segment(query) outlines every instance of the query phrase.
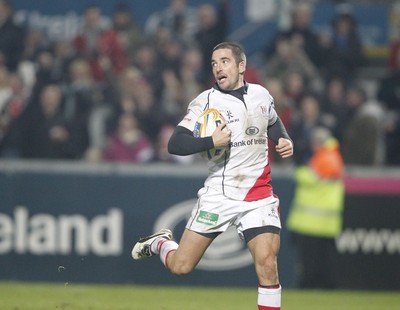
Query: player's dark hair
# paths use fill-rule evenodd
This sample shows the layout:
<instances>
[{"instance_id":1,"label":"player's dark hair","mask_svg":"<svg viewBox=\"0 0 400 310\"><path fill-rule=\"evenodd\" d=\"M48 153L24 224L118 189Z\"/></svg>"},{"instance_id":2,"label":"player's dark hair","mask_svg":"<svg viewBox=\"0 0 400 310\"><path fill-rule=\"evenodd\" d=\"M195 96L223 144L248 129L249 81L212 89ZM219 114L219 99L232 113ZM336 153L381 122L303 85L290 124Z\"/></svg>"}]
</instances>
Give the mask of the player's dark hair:
<instances>
[{"instance_id":1,"label":"player's dark hair","mask_svg":"<svg viewBox=\"0 0 400 310\"><path fill-rule=\"evenodd\" d=\"M243 61L246 63L246 58L245 54L244 49L239 43L233 42L223 42L218 44L213 48L213 52L220 49L227 49L231 50L237 64L238 64Z\"/></svg>"}]
</instances>

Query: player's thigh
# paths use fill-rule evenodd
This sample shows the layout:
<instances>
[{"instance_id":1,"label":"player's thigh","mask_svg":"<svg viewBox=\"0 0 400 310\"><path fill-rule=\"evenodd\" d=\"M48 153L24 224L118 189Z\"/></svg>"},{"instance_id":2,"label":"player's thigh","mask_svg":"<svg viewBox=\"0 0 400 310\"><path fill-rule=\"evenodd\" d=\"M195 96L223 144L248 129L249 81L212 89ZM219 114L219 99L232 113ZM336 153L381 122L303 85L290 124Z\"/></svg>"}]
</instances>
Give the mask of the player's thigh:
<instances>
[{"instance_id":1,"label":"player's thigh","mask_svg":"<svg viewBox=\"0 0 400 310\"><path fill-rule=\"evenodd\" d=\"M271 233L262 233L251 239L247 244L250 251L253 257L255 266L255 270L257 274L260 285L275 285L279 282L277 260L277 256L279 251L280 243L280 238L279 234Z\"/></svg>"},{"instance_id":2,"label":"player's thigh","mask_svg":"<svg viewBox=\"0 0 400 310\"><path fill-rule=\"evenodd\" d=\"M250 240L247 244L248 248L252 255L255 262L262 264L267 261L274 262L279 252L280 246L280 235L275 233L263 233L256 236Z\"/></svg>"},{"instance_id":3,"label":"player's thigh","mask_svg":"<svg viewBox=\"0 0 400 310\"><path fill-rule=\"evenodd\" d=\"M179 246L173 257L173 264L177 266L185 266L188 268L194 268L198 263L202 257L204 253L211 243L212 243L213 239L204 236L191 230L185 229L180 241Z\"/></svg>"}]
</instances>

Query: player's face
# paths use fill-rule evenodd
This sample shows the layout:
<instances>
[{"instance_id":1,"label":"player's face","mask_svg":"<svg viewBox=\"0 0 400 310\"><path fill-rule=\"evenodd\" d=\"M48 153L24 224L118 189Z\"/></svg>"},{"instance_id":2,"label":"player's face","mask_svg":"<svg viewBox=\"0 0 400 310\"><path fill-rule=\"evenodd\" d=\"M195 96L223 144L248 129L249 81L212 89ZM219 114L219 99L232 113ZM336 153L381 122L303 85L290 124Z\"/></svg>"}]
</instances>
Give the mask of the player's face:
<instances>
[{"instance_id":1,"label":"player's face","mask_svg":"<svg viewBox=\"0 0 400 310\"><path fill-rule=\"evenodd\" d=\"M237 64L231 50L229 49L219 49L213 52L211 62L213 74L219 87L224 90L234 90L239 88L244 85L243 78L245 67L244 61Z\"/></svg>"}]
</instances>

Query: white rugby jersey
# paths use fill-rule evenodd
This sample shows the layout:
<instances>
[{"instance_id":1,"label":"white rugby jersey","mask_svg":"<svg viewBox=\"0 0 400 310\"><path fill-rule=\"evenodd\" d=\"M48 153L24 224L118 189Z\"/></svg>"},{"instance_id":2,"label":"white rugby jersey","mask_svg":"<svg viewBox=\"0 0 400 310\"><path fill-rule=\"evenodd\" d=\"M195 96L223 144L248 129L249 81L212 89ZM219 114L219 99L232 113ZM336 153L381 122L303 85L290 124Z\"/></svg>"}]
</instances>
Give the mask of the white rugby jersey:
<instances>
[{"instance_id":1,"label":"white rugby jersey","mask_svg":"<svg viewBox=\"0 0 400 310\"><path fill-rule=\"evenodd\" d=\"M230 148L221 159L215 161L208 161L209 174L204 185L216 189L231 198L238 200L253 201L268 197L273 194L270 182L270 168L268 158L268 143L267 128L269 124L274 124L278 117L274 106L273 99L268 90L257 84L245 83L244 101L230 94L222 92L216 88L212 88L201 93L189 104L187 114L178 125L193 131L196 121L206 108L216 108L224 118L228 128L232 131Z\"/></svg>"}]
</instances>

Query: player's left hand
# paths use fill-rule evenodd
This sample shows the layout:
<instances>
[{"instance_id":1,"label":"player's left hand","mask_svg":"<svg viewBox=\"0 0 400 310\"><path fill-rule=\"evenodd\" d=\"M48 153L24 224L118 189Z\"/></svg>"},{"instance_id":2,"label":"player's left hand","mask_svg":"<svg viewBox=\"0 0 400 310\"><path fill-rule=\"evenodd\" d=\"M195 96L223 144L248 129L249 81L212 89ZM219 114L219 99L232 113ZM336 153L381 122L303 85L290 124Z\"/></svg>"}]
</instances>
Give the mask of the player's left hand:
<instances>
[{"instance_id":1,"label":"player's left hand","mask_svg":"<svg viewBox=\"0 0 400 310\"><path fill-rule=\"evenodd\" d=\"M283 138L281 138L278 140L278 144L276 146L276 150L279 155L283 158L287 158L293 155L293 144L291 140Z\"/></svg>"}]
</instances>

